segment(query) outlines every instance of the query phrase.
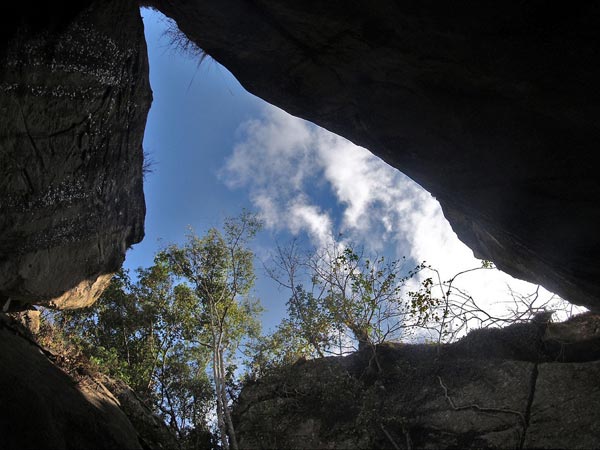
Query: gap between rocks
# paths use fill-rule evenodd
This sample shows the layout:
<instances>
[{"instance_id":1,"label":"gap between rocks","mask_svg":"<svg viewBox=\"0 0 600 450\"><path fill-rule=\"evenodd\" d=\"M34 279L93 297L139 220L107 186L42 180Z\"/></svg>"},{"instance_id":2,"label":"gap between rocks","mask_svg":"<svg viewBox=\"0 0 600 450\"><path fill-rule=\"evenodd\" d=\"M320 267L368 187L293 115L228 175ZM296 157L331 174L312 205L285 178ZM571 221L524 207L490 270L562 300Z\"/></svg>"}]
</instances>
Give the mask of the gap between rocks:
<instances>
[{"instance_id":1,"label":"gap between rocks","mask_svg":"<svg viewBox=\"0 0 600 450\"><path fill-rule=\"evenodd\" d=\"M529 425L532 405L534 399L538 375L538 364L536 361L533 368L530 380L530 391L525 412L524 420L525 420L523 432L521 437L521 441L519 447L522 450L524 446Z\"/></svg>"}]
</instances>

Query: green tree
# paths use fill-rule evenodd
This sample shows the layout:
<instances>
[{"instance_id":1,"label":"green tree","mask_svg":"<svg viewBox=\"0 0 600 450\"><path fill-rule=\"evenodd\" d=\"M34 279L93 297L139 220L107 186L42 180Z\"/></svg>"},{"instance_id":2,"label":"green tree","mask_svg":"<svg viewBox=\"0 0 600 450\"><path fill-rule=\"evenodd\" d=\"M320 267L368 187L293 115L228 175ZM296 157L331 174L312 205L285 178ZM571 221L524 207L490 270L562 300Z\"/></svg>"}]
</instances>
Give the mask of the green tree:
<instances>
[{"instance_id":1,"label":"green tree","mask_svg":"<svg viewBox=\"0 0 600 450\"><path fill-rule=\"evenodd\" d=\"M289 316L276 331L272 338L275 343L293 332L302 339L296 337L294 350L289 355L318 356L333 352L337 345L339 354L346 353L351 340L360 348L403 337L406 331L428 320L428 298L423 298L421 307L415 308L409 297L403 295L407 282L426 266L422 264L407 270L405 260L387 261L383 256L370 258L350 247L333 242L328 246L305 256L300 255L297 244L294 240L288 247L278 247L273 259L274 263L267 271L270 277L292 293L287 303ZM306 352L307 344L312 348Z\"/></svg>"},{"instance_id":2,"label":"green tree","mask_svg":"<svg viewBox=\"0 0 600 450\"><path fill-rule=\"evenodd\" d=\"M414 310L410 301L403 295L407 282L423 269L423 264L407 269L406 259L387 261L384 256L367 257L362 250L358 251L349 246L341 246L333 242L331 245L313 254L309 259L307 264L309 268L312 281L320 287L323 294L320 299L324 307L328 312L332 323L339 332L349 331L356 342L359 349L391 340L397 340L403 337L407 331L424 322L427 318L428 308Z\"/></svg>"},{"instance_id":3,"label":"green tree","mask_svg":"<svg viewBox=\"0 0 600 450\"><path fill-rule=\"evenodd\" d=\"M190 286L198 300L197 320L201 324L196 333L195 342L210 350L210 363L217 407L217 422L222 446L226 450L230 448L236 450L238 446L230 412L230 396L227 389L231 375L236 353L244 338L258 335L260 327L257 317L260 311L260 305L249 297L255 280L254 255L247 245L260 229L261 224L253 214L244 211L239 217L226 219L222 232L213 227L201 238L191 232L183 246L171 245L161 255L169 264L174 274L185 279Z\"/></svg>"},{"instance_id":4,"label":"green tree","mask_svg":"<svg viewBox=\"0 0 600 450\"><path fill-rule=\"evenodd\" d=\"M273 369L288 366L302 359L309 359L321 356L315 352L313 345L306 340L302 328L302 324L295 323L288 318L282 320L272 333L262 336L252 341L248 347L246 354L247 357L246 364L247 371L246 376L246 381L251 380L255 380L265 375Z\"/></svg>"},{"instance_id":5,"label":"green tree","mask_svg":"<svg viewBox=\"0 0 600 450\"><path fill-rule=\"evenodd\" d=\"M195 333L198 327L196 299L192 290L185 284L177 283L165 259L157 255L153 267L136 270L137 281L132 281L127 271L121 271L113 277L110 285L96 304L87 309L68 311L55 314L54 319L57 324L103 372L127 382L164 420L181 443L185 443L192 432L197 437L200 431L207 436L207 422L214 400L212 389L205 370L209 354L206 348L186 338Z\"/></svg>"}]
</instances>

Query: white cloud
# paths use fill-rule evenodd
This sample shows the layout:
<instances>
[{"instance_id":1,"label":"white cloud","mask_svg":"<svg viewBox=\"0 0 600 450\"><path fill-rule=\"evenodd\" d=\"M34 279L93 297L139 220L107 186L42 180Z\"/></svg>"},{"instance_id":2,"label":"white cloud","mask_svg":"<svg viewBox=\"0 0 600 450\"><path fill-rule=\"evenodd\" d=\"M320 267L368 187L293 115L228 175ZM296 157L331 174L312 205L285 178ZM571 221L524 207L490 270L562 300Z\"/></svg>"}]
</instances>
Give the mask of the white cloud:
<instances>
[{"instance_id":1,"label":"white cloud","mask_svg":"<svg viewBox=\"0 0 600 450\"><path fill-rule=\"evenodd\" d=\"M315 246L325 245L339 231L351 242L362 244L371 251L395 250L395 258L406 256L418 261L425 260L440 271L445 280L460 271L478 266L482 263L473 257L472 251L457 238L443 214L438 202L417 184L363 148L269 105L262 118L248 122L240 128L242 139L236 146L220 176L232 188L249 188L250 198L269 228L287 230L294 234L306 232ZM483 304L491 304L507 298L508 284L517 292L530 293L536 287L495 270L465 275L460 285L467 286L468 291ZM336 205L330 210L325 210L322 204L323 192L329 192L335 199Z\"/></svg>"},{"instance_id":2,"label":"white cloud","mask_svg":"<svg viewBox=\"0 0 600 450\"><path fill-rule=\"evenodd\" d=\"M293 233L297 234L302 230L306 230L310 238L318 246L322 246L327 245L330 241L332 225L329 215L321 211L317 206L306 203L304 198L298 198L297 201L290 204L290 210L288 226Z\"/></svg>"}]
</instances>

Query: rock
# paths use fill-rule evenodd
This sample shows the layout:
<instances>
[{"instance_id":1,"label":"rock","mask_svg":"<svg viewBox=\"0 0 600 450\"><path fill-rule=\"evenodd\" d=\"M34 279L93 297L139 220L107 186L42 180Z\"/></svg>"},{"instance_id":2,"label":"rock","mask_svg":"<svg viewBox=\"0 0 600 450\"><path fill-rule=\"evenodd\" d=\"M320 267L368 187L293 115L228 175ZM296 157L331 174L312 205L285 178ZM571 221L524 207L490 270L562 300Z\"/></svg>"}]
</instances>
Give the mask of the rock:
<instances>
[{"instance_id":1,"label":"rock","mask_svg":"<svg viewBox=\"0 0 600 450\"><path fill-rule=\"evenodd\" d=\"M144 450L158 450L163 449L170 450L179 448L179 444L161 419L153 413L129 386L122 381L114 379L102 374L97 374L94 378L100 381L118 400L121 408L137 431L140 442L142 442Z\"/></svg>"},{"instance_id":2,"label":"rock","mask_svg":"<svg viewBox=\"0 0 600 450\"><path fill-rule=\"evenodd\" d=\"M244 388L235 416L240 448L256 449L279 448L405 448L408 441L413 448L517 448L526 425L524 420L531 386L529 382L535 364L519 361L461 359L437 361L434 351L424 355L414 355L409 352L395 351L393 359L384 357L379 361L385 365L382 374L375 379L366 375L368 360L357 355L346 358L331 358L309 361L304 367L279 371Z\"/></svg>"},{"instance_id":3,"label":"rock","mask_svg":"<svg viewBox=\"0 0 600 450\"><path fill-rule=\"evenodd\" d=\"M41 348L20 334L19 329L0 313L0 399L0 448L7 450L44 449L142 449L136 431L119 407L119 402L105 387L88 378L78 383L51 362Z\"/></svg>"},{"instance_id":4,"label":"rock","mask_svg":"<svg viewBox=\"0 0 600 450\"><path fill-rule=\"evenodd\" d=\"M83 280L77 285L59 296L54 298L49 302L48 306L57 309L74 309L81 308L92 305L100 296L104 290L108 287L113 275L112 273L96 276L92 276L92 278Z\"/></svg>"},{"instance_id":5,"label":"rock","mask_svg":"<svg viewBox=\"0 0 600 450\"><path fill-rule=\"evenodd\" d=\"M535 393L532 405L528 431L524 443L524 448L549 449L563 448L574 449L589 449L598 447L598 437L600 433L600 425L598 407L600 403L600 392L595 387L600 376L600 361L583 363L559 364L539 364Z\"/></svg>"},{"instance_id":6,"label":"rock","mask_svg":"<svg viewBox=\"0 0 600 450\"><path fill-rule=\"evenodd\" d=\"M7 316L0 313L0 404L4 406L0 413L0 449L59 449L63 448L86 449L119 449L170 450L180 448L178 443L161 418L154 414L127 384L99 372L89 361L73 348L52 340L52 352L37 343L35 332L31 334L31 317L39 317L39 311L27 311Z\"/></svg>"},{"instance_id":7,"label":"rock","mask_svg":"<svg viewBox=\"0 0 600 450\"><path fill-rule=\"evenodd\" d=\"M218 2L193 2L154 0L147 2L171 17L191 40L231 71L249 91L295 115L310 120L365 147L421 184L440 201L445 215L460 239L473 249L477 257L493 260L502 271L543 286L574 303L600 309L600 267L595 259L600 250L600 182L597 150L600 146L600 92L597 81L600 77L600 5L593 3L565 7L539 3L455 2L449 3L380 1L375 4L337 0L322 2L293 2L226 0Z\"/></svg>"},{"instance_id":8,"label":"rock","mask_svg":"<svg viewBox=\"0 0 600 450\"><path fill-rule=\"evenodd\" d=\"M376 355L369 348L349 356L317 359L274 370L262 378L246 384L234 412L240 447L251 449L282 448L341 448L350 449L373 448L595 448L597 444L599 414L596 381L600 373L600 361L589 361L589 355L572 353L573 360L560 359L556 348L544 346L544 326L560 326L565 334L576 334L576 329L598 322L598 317L588 314L560 324L523 323L500 329L477 330L458 343L444 346L383 344L376 348Z\"/></svg>"},{"instance_id":9,"label":"rock","mask_svg":"<svg viewBox=\"0 0 600 450\"><path fill-rule=\"evenodd\" d=\"M23 311L21 312L13 313L13 317L30 333L32 337L39 332L40 326L40 311L34 309L32 310Z\"/></svg>"},{"instance_id":10,"label":"rock","mask_svg":"<svg viewBox=\"0 0 600 450\"><path fill-rule=\"evenodd\" d=\"M67 8L62 2L57 2L46 17L35 12L38 5L15 6L17 15L2 18L13 22L10 35L0 48L0 155L0 304L8 310L18 310L27 304L45 304L60 308L82 307L94 302L123 261L126 248L142 240L145 210L142 182L142 141L147 113L151 102L146 49L139 10L135 4L126 0L82 2L78 7Z\"/></svg>"},{"instance_id":11,"label":"rock","mask_svg":"<svg viewBox=\"0 0 600 450\"><path fill-rule=\"evenodd\" d=\"M591 361L600 360L600 315L588 313L573 317L568 321L561 323L549 323L545 331L542 339L545 347L553 352L556 356L553 360L562 361Z\"/></svg>"}]
</instances>

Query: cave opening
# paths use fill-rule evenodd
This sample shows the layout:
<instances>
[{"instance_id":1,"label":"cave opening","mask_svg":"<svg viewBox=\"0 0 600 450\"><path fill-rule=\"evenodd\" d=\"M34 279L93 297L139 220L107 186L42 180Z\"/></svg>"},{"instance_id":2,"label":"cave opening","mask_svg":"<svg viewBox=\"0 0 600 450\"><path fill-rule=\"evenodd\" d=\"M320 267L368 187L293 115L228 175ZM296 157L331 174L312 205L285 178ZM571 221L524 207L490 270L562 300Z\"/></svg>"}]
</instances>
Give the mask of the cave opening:
<instances>
[{"instance_id":1,"label":"cave opening","mask_svg":"<svg viewBox=\"0 0 600 450\"><path fill-rule=\"evenodd\" d=\"M244 208L258 211L267 226L257 245L257 255L264 263L272 252L275 244L300 236L307 247L324 244L328 236L341 236L348 241L396 260L405 256L415 262L424 260L441 271L444 279L481 264L453 232L436 200L416 183L365 150L310 123L294 117L247 92L229 71L186 40L173 21L154 9L142 8L150 66L150 80L154 95L144 139L145 151L156 164L145 181L147 211L145 240L127 252L125 267L132 269L150 264L154 253L166 243L183 241L187 225L199 230L217 225L224 217ZM511 294L535 295L539 305L564 310L565 306L554 302L552 293L494 270L494 274L476 275L465 281L465 289L495 316L503 316L511 307ZM258 276L257 295L265 304L264 328L273 327L284 315L285 301L267 276Z\"/></svg>"},{"instance_id":2,"label":"cave opening","mask_svg":"<svg viewBox=\"0 0 600 450\"><path fill-rule=\"evenodd\" d=\"M66 2L30 11L28 2L16 6L21 18L0 32L9 37L0 50L0 333L0 403L5 404L0 422L0 448L155 448L174 448L172 431L194 448L215 446L215 399L201 398L199 413L187 401L221 390L221 409L238 404L235 422L246 425L245 444L255 439L292 449L310 442L313 448L340 446L357 447L536 447L593 447L597 439L594 415L599 352L597 315L585 314L563 323L551 323L554 295L498 272L459 241L443 215L477 255L485 255L512 274L541 283L584 305L597 303L597 163L588 148L597 148L597 68L591 63L597 55L597 10L583 8L570 10L457 2L449 8L391 2L366 8L360 3L203 2L151 1L179 22L184 32L209 50L202 54L156 10L144 9L145 36L137 3L127 0L82 2L72 10ZM212 352L212 386L207 355L198 349L216 347L215 341L201 341L197 330L205 330L207 297L176 283L185 272L167 273L166 288L153 296L146 289L166 272L142 272L149 284L111 276L125 262L125 268L149 267L156 250L182 241L188 224L201 233L244 208L257 212L265 227L251 247L259 280L251 295L268 309L261 319L265 332L253 344L275 342L271 333L296 293L278 290L261 267L277 243L296 238L302 249L343 248L331 261L352 281L350 288L334 291L326 276L305 278L321 289L327 310L324 337L331 359L295 353L263 384L255 371L238 398L238 347L231 347L226 368L222 353ZM433 285L444 301L451 290L470 307L493 304L499 308L464 339L450 344L467 329L435 328L440 340L417 334L399 342L372 339L370 327L339 319L346 293L372 293L383 270L369 272L377 263L349 266L360 259L351 246L393 260L406 256L409 266L426 260L432 277L408 278L418 289L408 297L422 302ZM350 138L353 143L251 96L236 80L274 104ZM58 307L57 322L36 319L37 304ZM150 412L123 380L133 383L155 406ZM329 342L335 331L351 336L334 348ZM395 168L400 168L434 193L436 199ZM171 388L179 389L181 405L172 407ZM220 443L235 442L219 424ZM80 341L65 339L63 332L75 330ZM560 303L561 314L574 313L570 305ZM503 311L513 315L501 330ZM95 371L102 365L116 378ZM240 304L234 295L225 310ZM515 302L526 309L511 312Z\"/></svg>"}]
</instances>

